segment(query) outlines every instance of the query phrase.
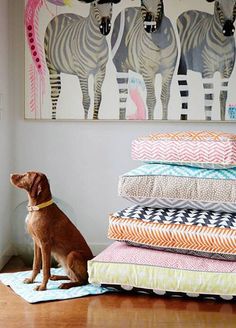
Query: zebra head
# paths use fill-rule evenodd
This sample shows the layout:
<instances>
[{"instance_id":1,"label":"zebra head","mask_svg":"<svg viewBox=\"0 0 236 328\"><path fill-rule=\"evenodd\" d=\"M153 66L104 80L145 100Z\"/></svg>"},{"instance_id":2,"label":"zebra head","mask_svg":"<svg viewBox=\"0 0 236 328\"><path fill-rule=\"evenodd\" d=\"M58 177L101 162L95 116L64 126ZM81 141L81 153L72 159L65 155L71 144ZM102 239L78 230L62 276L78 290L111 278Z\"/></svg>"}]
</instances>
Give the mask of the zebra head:
<instances>
[{"instance_id":1,"label":"zebra head","mask_svg":"<svg viewBox=\"0 0 236 328\"><path fill-rule=\"evenodd\" d=\"M141 0L141 11L144 24L144 28L147 33L148 31L148 33L157 31L161 23L164 12L163 0Z\"/></svg>"},{"instance_id":2,"label":"zebra head","mask_svg":"<svg viewBox=\"0 0 236 328\"><path fill-rule=\"evenodd\" d=\"M113 3L117 3L121 0L115 0L111 1L103 0L95 0L94 2L93 0L92 6L94 6L94 9L95 17L99 25L99 27L101 34L106 35L104 36L108 35L111 29L111 25L112 9Z\"/></svg>"},{"instance_id":3,"label":"zebra head","mask_svg":"<svg viewBox=\"0 0 236 328\"><path fill-rule=\"evenodd\" d=\"M236 0L217 0L219 1L215 1L215 14L220 23L222 27L222 32L224 36L231 36L234 34L235 30L234 23L236 16ZM213 2L215 0L206 0L209 2Z\"/></svg>"}]
</instances>

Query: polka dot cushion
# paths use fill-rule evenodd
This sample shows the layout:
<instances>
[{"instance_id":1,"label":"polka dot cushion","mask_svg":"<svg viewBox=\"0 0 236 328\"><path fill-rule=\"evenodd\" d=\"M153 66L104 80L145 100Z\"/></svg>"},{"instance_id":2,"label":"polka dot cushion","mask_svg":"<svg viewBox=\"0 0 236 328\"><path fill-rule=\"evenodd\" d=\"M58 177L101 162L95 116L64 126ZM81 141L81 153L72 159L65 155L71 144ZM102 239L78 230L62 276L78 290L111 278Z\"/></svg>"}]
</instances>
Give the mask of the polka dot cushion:
<instances>
[{"instance_id":1,"label":"polka dot cushion","mask_svg":"<svg viewBox=\"0 0 236 328\"><path fill-rule=\"evenodd\" d=\"M200 209L227 212L236 212L236 168L224 170L215 170L196 168L184 166L161 164L146 164L130 171L120 176L119 181L118 192L120 196L133 202L140 205L145 206L161 208L176 208L185 209L183 208Z\"/></svg>"}]
</instances>

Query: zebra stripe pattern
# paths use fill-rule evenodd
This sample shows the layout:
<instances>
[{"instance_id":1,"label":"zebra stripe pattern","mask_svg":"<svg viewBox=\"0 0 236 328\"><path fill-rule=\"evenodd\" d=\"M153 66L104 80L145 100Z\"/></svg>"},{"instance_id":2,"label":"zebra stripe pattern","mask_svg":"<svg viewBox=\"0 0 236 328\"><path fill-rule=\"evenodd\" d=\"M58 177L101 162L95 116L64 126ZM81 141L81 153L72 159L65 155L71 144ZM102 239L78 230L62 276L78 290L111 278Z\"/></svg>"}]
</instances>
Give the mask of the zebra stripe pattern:
<instances>
[{"instance_id":1,"label":"zebra stripe pattern","mask_svg":"<svg viewBox=\"0 0 236 328\"><path fill-rule=\"evenodd\" d=\"M194 10L185 12L178 17L177 22L178 31L181 45L181 54L178 72L180 86L185 85L187 90L187 71L190 70L201 73L203 79L205 107L205 120L211 120L212 116L212 109L214 97L213 79L215 72L219 71L221 75L222 80L230 78L235 62L235 42L233 34L234 30L233 23L235 19L236 9L235 0L227 2L221 0L215 2L215 8L214 15ZM226 83L224 83L219 95L221 112L220 115L221 120L225 120L225 111L228 88ZM184 92L180 90L181 97L183 97L182 101L183 115L188 107L186 101L187 91ZM233 19L225 14L231 10ZM206 79L212 79L208 83ZM184 75L186 81L184 83Z\"/></svg>"},{"instance_id":2,"label":"zebra stripe pattern","mask_svg":"<svg viewBox=\"0 0 236 328\"><path fill-rule=\"evenodd\" d=\"M177 59L177 47L174 30L169 19L164 16L163 7L163 2L159 0L147 0L142 2L141 7L135 7L127 8L118 15L115 21L111 41L113 60L117 73L117 80L120 97L120 119L126 119L126 103L128 92L128 74L129 70L133 71L141 75L145 83L147 93L146 102L148 110L148 119L154 119L154 109L156 104L155 87L155 78L158 73L162 73L162 88L161 95L163 119L167 119L168 106L170 95L170 87ZM156 8L156 12L151 12L150 8ZM156 29L155 33L150 33ZM120 74L124 74L122 79Z\"/></svg>"},{"instance_id":3,"label":"zebra stripe pattern","mask_svg":"<svg viewBox=\"0 0 236 328\"><path fill-rule=\"evenodd\" d=\"M61 14L52 19L46 30L44 44L46 60L49 73L51 89L52 111L52 119L56 119L57 104L61 89L61 73L76 75L79 79L82 92L82 100L84 111L84 118L87 119L90 106L90 100L88 84L88 79L90 75L94 75L94 108L93 119L98 119L98 114L101 101L101 88L104 80L106 64L108 60L108 46L105 37L101 32L102 25L102 14L101 9L104 10L104 16L111 18L111 11L112 3L100 5L99 6L96 1L90 5L90 11L89 16L85 18L74 14Z\"/></svg>"},{"instance_id":4,"label":"zebra stripe pattern","mask_svg":"<svg viewBox=\"0 0 236 328\"><path fill-rule=\"evenodd\" d=\"M120 119L125 119L126 113L126 103L128 96L128 88L129 74L127 73L119 73L119 71L116 75L119 90L119 94L120 112Z\"/></svg>"},{"instance_id":5,"label":"zebra stripe pattern","mask_svg":"<svg viewBox=\"0 0 236 328\"><path fill-rule=\"evenodd\" d=\"M214 80L212 79L205 79L203 80L204 94L205 112L205 119L207 120L211 120L212 115L212 111L214 98Z\"/></svg>"},{"instance_id":6,"label":"zebra stripe pattern","mask_svg":"<svg viewBox=\"0 0 236 328\"><path fill-rule=\"evenodd\" d=\"M153 26L152 27L151 31L154 32L160 25L161 24L164 12L164 7L163 2L162 0L158 1L157 5L156 6L156 13L151 13L148 8L149 8L150 3L151 5L153 4L152 1L146 1L142 0L141 3L141 13L145 28L149 26ZM147 19L148 13L151 20L152 21L148 21Z\"/></svg>"},{"instance_id":7,"label":"zebra stripe pattern","mask_svg":"<svg viewBox=\"0 0 236 328\"><path fill-rule=\"evenodd\" d=\"M188 118L188 102L189 92L187 80L185 75L181 76L182 75L178 76L178 83L181 97L182 101L182 109L181 120L187 120Z\"/></svg>"}]
</instances>

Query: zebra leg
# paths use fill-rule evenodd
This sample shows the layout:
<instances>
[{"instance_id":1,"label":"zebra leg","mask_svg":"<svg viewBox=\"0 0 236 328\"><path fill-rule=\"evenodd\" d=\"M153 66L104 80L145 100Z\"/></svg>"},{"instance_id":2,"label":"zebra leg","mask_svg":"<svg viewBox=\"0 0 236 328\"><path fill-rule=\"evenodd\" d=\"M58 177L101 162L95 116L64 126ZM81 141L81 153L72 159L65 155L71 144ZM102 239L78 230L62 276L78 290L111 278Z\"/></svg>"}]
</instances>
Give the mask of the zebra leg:
<instances>
[{"instance_id":1,"label":"zebra leg","mask_svg":"<svg viewBox=\"0 0 236 328\"><path fill-rule=\"evenodd\" d=\"M148 111L148 120L153 120L154 118L154 110L156 103L155 88L154 86L155 78L154 76L145 74L143 77L146 87L147 92L147 96L146 100Z\"/></svg>"},{"instance_id":2,"label":"zebra leg","mask_svg":"<svg viewBox=\"0 0 236 328\"><path fill-rule=\"evenodd\" d=\"M168 107L170 96L170 89L173 73L173 71L169 72L163 72L162 77L162 89L161 93L162 111L162 120L167 120L168 118Z\"/></svg>"},{"instance_id":3,"label":"zebra leg","mask_svg":"<svg viewBox=\"0 0 236 328\"><path fill-rule=\"evenodd\" d=\"M105 78L106 68L105 66L102 66L99 71L95 74L94 81L94 108L93 119L98 119L98 115L101 102L102 98L102 93L101 91L104 79Z\"/></svg>"},{"instance_id":4,"label":"zebra leg","mask_svg":"<svg viewBox=\"0 0 236 328\"><path fill-rule=\"evenodd\" d=\"M189 92L187 80L187 75L183 74L185 75L178 75L178 82L181 99L181 109L180 120L188 120L188 108Z\"/></svg>"},{"instance_id":5,"label":"zebra leg","mask_svg":"<svg viewBox=\"0 0 236 328\"><path fill-rule=\"evenodd\" d=\"M211 78L204 78L203 80L204 94L205 112L205 120L209 120L208 121L212 119L212 112L214 97L214 88L213 79Z\"/></svg>"},{"instance_id":6,"label":"zebra leg","mask_svg":"<svg viewBox=\"0 0 236 328\"><path fill-rule=\"evenodd\" d=\"M225 114L226 104L228 93L228 85L229 81L228 79L224 79L221 81L220 98L220 110L221 120L224 121L225 119Z\"/></svg>"},{"instance_id":7,"label":"zebra leg","mask_svg":"<svg viewBox=\"0 0 236 328\"><path fill-rule=\"evenodd\" d=\"M84 110L84 119L86 119L88 118L88 114L90 106L90 100L88 84L88 77L79 77L80 85L82 93L82 102Z\"/></svg>"},{"instance_id":8,"label":"zebra leg","mask_svg":"<svg viewBox=\"0 0 236 328\"><path fill-rule=\"evenodd\" d=\"M116 77L119 90L119 119L121 120L125 120L126 118L126 105L128 94L128 86L129 74L125 72L117 72Z\"/></svg>"},{"instance_id":9,"label":"zebra leg","mask_svg":"<svg viewBox=\"0 0 236 328\"><path fill-rule=\"evenodd\" d=\"M49 74L51 90L52 111L52 119L56 119L56 112L58 100L60 94L61 88L61 81L60 72L59 74L56 70L50 69L49 70Z\"/></svg>"}]
</instances>

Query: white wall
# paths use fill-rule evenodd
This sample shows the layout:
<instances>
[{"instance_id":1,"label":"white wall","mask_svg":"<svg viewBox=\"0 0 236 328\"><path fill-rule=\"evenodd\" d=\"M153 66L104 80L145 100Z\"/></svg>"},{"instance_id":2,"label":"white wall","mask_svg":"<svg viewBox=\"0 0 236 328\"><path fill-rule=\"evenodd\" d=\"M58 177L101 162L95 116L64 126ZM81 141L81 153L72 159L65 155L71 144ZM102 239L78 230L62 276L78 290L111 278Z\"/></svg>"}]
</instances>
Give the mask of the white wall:
<instances>
[{"instance_id":1,"label":"white wall","mask_svg":"<svg viewBox=\"0 0 236 328\"><path fill-rule=\"evenodd\" d=\"M8 58L9 54L8 49L9 38L8 25L8 0L1 0L0 5L0 113L1 117L0 124L0 269L8 259L11 251L11 240L10 236L11 222L10 224L12 202L11 201L11 189L9 181L9 174L11 170L12 156L12 148L11 137L12 125L11 116L8 98L9 90L10 88L8 76Z\"/></svg>"},{"instance_id":2,"label":"white wall","mask_svg":"<svg viewBox=\"0 0 236 328\"><path fill-rule=\"evenodd\" d=\"M16 148L14 167L15 171L38 170L45 172L50 179L53 194L70 205L74 209L76 223L89 243L94 245L99 249L109 242L107 238L108 216L111 212L129 204L117 196L117 184L119 175L138 165L130 157L131 140L138 136L147 134L151 132L161 132L181 130L198 130L202 129L219 130L230 132L236 132L235 124L231 123L190 123L128 122L66 122L28 121L24 120L24 90L23 86L24 78L24 42L23 19L23 0L11 0L11 15L14 22L12 26L14 34L14 60L13 65L15 81L15 86L13 92L15 100L14 104L16 116L15 136ZM27 198L23 191L15 190L15 206Z\"/></svg>"}]
</instances>

